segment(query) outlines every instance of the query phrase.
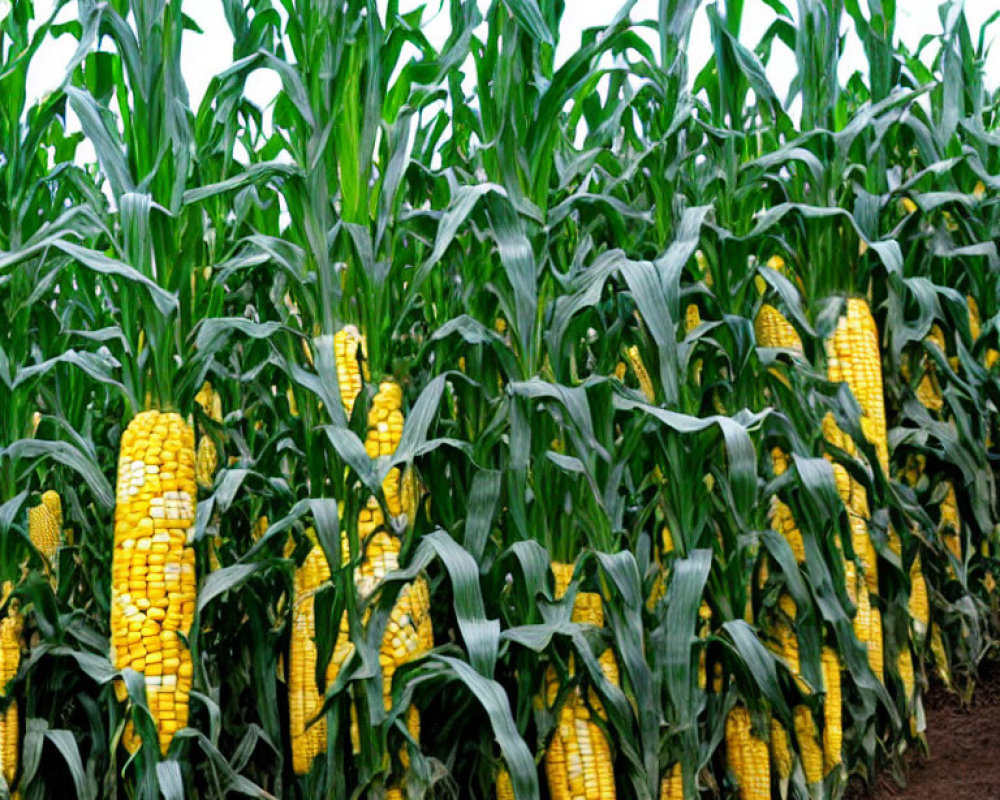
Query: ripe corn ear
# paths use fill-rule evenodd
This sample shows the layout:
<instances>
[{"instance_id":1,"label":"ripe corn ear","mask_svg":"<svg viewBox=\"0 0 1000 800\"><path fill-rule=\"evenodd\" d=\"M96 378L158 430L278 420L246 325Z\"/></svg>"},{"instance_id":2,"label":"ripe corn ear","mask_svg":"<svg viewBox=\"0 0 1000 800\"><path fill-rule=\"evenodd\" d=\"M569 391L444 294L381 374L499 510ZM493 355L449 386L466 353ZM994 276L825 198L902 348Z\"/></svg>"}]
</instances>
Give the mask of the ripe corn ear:
<instances>
[{"instance_id":1,"label":"ripe corn ear","mask_svg":"<svg viewBox=\"0 0 1000 800\"><path fill-rule=\"evenodd\" d=\"M365 338L355 326L347 325L334 335L334 346L338 385L344 407L349 418L352 414L356 399L362 390L363 382L363 370L366 364L367 351Z\"/></svg>"},{"instance_id":2,"label":"ripe corn ear","mask_svg":"<svg viewBox=\"0 0 1000 800\"><path fill-rule=\"evenodd\" d=\"M379 390L374 399L368 417L368 432L365 444L367 454L373 459L393 455L402 437L404 418L402 412L402 391L399 385L392 381L385 381L380 384ZM401 478L401 470L394 466L383 481L383 489L388 510L394 518L402 513Z\"/></svg>"},{"instance_id":3,"label":"ripe corn ear","mask_svg":"<svg viewBox=\"0 0 1000 800\"><path fill-rule=\"evenodd\" d=\"M807 783L812 784L822 781L824 773L824 760L823 751L820 745L815 722L812 713L806 705L797 705L793 711L793 717L797 742Z\"/></svg>"},{"instance_id":4,"label":"ripe corn ear","mask_svg":"<svg viewBox=\"0 0 1000 800\"><path fill-rule=\"evenodd\" d=\"M199 487L206 490L211 489L219 460L217 448L213 439L207 433L202 433L198 440L196 459L196 471L197 483ZM206 416L218 423L222 422L222 413L221 398L218 392L213 389L210 383L206 381L196 396L195 401L202 409Z\"/></svg>"},{"instance_id":5,"label":"ripe corn ear","mask_svg":"<svg viewBox=\"0 0 1000 800\"><path fill-rule=\"evenodd\" d=\"M578 687L567 696L557 713L557 726L545 756L545 767L550 797L554 800L614 800L616 792L610 746L601 727L591 720L591 712L604 716L603 706L591 688L586 700ZM577 592L571 621L602 627L604 622L601 596L592 592ZM552 568L555 579L555 597L562 597L568 589L573 573L573 564L553 563ZM613 652L609 648L598 658L602 670L610 682L618 685L618 668ZM554 669L550 668L546 676L546 702L551 708L559 694L560 685Z\"/></svg>"},{"instance_id":6,"label":"ripe corn ear","mask_svg":"<svg viewBox=\"0 0 1000 800\"><path fill-rule=\"evenodd\" d=\"M783 783L789 779L792 771L793 757L787 732L779 720L772 715L770 722L771 744L771 753L779 780Z\"/></svg>"},{"instance_id":7,"label":"ripe corn ear","mask_svg":"<svg viewBox=\"0 0 1000 800\"><path fill-rule=\"evenodd\" d=\"M682 767L680 762L675 762L663 777L660 786L660 800L684 800L684 792Z\"/></svg>"},{"instance_id":8,"label":"ripe corn ear","mask_svg":"<svg viewBox=\"0 0 1000 800\"><path fill-rule=\"evenodd\" d=\"M323 700L315 679L317 665L316 628L314 596L316 592L330 577L330 568L322 548L315 540L315 535L311 530L307 532L313 544L303 562L295 571L290 625L291 629L288 669L289 719L293 771L300 775L308 773L314 758L325 751L327 736L325 717L310 723L322 708ZM327 668L326 675L328 684L335 678L332 662Z\"/></svg>"},{"instance_id":9,"label":"ripe corn ear","mask_svg":"<svg viewBox=\"0 0 1000 800\"><path fill-rule=\"evenodd\" d=\"M805 560L805 549L802 535L796 524L790 507L776 496L771 498L771 505L769 515L769 523L773 529L783 536L788 543L798 563L802 564ZM772 453L772 460L774 475L779 476L787 472L788 460L787 455L779 448L773 448Z\"/></svg>"},{"instance_id":10,"label":"ripe corn ear","mask_svg":"<svg viewBox=\"0 0 1000 800\"><path fill-rule=\"evenodd\" d=\"M192 429L179 414L153 410L137 414L122 436L116 496L111 608L112 659L117 669L131 668L143 674L148 704L157 730L161 752L165 754L176 731L186 726L193 668L190 652L184 642L189 634L194 615L196 596L195 554L191 538L194 532L196 496L194 435Z\"/></svg>"},{"instance_id":11,"label":"ripe corn ear","mask_svg":"<svg viewBox=\"0 0 1000 800\"><path fill-rule=\"evenodd\" d=\"M497 774L496 783L496 794L497 800L514 800L514 793L511 779L507 769L503 766Z\"/></svg>"},{"instance_id":12,"label":"ripe corn ear","mask_svg":"<svg viewBox=\"0 0 1000 800\"><path fill-rule=\"evenodd\" d=\"M644 363L637 345L633 345L628 348L627 353L628 358L641 390L648 403L655 403L655 389L648 371Z\"/></svg>"},{"instance_id":13,"label":"ripe corn ear","mask_svg":"<svg viewBox=\"0 0 1000 800\"><path fill-rule=\"evenodd\" d=\"M59 494L52 490L48 490L41 496L41 503L28 511L29 523L29 535L33 545L44 558L48 564L52 565L60 543L60 534L62 523L62 506Z\"/></svg>"},{"instance_id":14,"label":"ripe corn ear","mask_svg":"<svg viewBox=\"0 0 1000 800\"><path fill-rule=\"evenodd\" d=\"M726 719L725 728L726 754L727 762L738 787L740 800L770 800L770 761L767 743L753 732L751 718L748 710L742 705L737 705L731 709Z\"/></svg>"},{"instance_id":15,"label":"ripe corn ear","mask_svg":"<svg viewBox=\"0 0 1000 800\"><path fill-rule=\"evenodd\" d=\"M824 645L822 653L822 667L824 688L825 692L823 706L824 725L823 730L823 754L824 772L828 773L841 764L841 754L843 730L842 719L841 670L840 659L836 649Z\"/></svg>"},{"instance_id":16,"label":"ripe corn ear","mask_svg":"<svg viewBox=\"0 0 1000 800\"><path fill-rule=\"evenodd\" d=\"M9 696L9 684L17 674L20 665L22 620L17 601L13 599L8 606L6 614L0 621L0 706ZM19 753L19 726L18 709L16 700L10 700L5 710L0 715L0 767L8 785L13 786L18 767ZM11 582L5 582L0 590L0 605L6 602L13 588Z\"/></svg>"}]
</instances>

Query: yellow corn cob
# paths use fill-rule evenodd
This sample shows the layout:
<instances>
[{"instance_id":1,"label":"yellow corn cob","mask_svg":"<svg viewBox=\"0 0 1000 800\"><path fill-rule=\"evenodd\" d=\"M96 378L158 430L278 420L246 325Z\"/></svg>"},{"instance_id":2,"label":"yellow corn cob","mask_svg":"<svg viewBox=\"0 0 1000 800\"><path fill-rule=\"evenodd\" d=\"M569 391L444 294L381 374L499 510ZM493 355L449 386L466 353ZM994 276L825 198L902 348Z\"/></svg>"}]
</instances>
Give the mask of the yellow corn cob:
<instances>
[{"instance_id":1,"label":"yellow corn cob","mask_svg":"<svg viewBox=\"0 0 1000 800\"><path fill-rule=\"evenodd\" d=\"M641 356L638 346L632 344L627 351L627 355L641 390L646 399L650 403L655 402L655 390L652 381Z\"/></svg>"},{"instance_id":2,"label":"yellow corn cob","mask_svg":"<svg viewBox=\"0 0 1000 800\"><path fill-rule=\"evenodd\" d=\"M824 772L828 773L841 763L842 725L841 671L839 654L831 646L824 646L822 653L822 669L825 694L823 708L824 723L823 730L823 752Z\"/></svg>"},{"instance_id":3,"label":"yellow corn cob","mask_svg":"<svg viewBox=\"0 0 1000 800\"><path fill-rule=\"evenodd\" d=\"M499 770L496 780L496 794L497 800L514 800L514 793L511 779L509 773L505 767Z\"/></svg>"},{"instance_id":4,"label":"yellow corn cob","mask_svg":"<svg viewBox=\"0 0 1000 800\"><path fill-rule=\"evenodd\" d=\"M980 338L981 332L981 318L978 303L972 295L966 295L968 310L968 317L971 337L974 342Z\"/></svg>"},{"instance_id":5,"label":"yellow corn cob","mask_svg":"<svg viewBox=\"0 0 1000 800\"><path fill-rule=\"evenodd\" d=\"M392 704L392 682L395 670L434 647L429 589L426 579L421 576L401 589L390 614L380 649L380 661L382 669L384 707L388 711ZM360 563L354 567L354 581L359 600L365 603L387 575L399 568L400 540L385 529L384 514L373 497L359 515L358 535L364 554ZM334 680L340 668L353 651L349 636L349 622L346 613L342 617L337 641L331 663L330 681ZM419 742L419 716L416 708L411 708L408 713L408 726L414 739ZM352 706L351 740L356 753L361 748L355 712ZM343 564L350 562L350 543L345 531L341 540Z\"/></svg>"},{"instance_id":6,"label":"yellow corn cob","mask_svg":"<svg viewBox=\"0 0 1000 800\"><path fill-rule=\"evenodd\" d=\"M317 590L330 579L330 568L322 548L315 540L315 535L310 529L307 533L313 543L302 565L297 568L294 575L294 591L290 623L291 629L288 671L289 717L293 772L300 775L308 773L314 758L325 751L327 735L325 717L309 724L322 707L323 697L316 684L317 653L314 596ZM331 664L327 669L327 682L335 678Z\"/></svg>"},{"instance_id":7,"label":"yellow corn cob","mask_svg":"<svg viewBox=\"0 0 1000 800\"><path fill-rule=\"evenodd\" d=\"M661 562L660 567L660 571L655 580L649 596L647 600L647 609L652 612L660 599L665 596L667 588L667 576L668 572ZM667 526L663 525L661 529L661 554L666 554L672 552L674 548L672 534ZM658 555L657 560L660 564Z\"/></svg>"},{"instance_id":8,"label":"yellow corn cob","mask_svg":"<svg viewBox=\"0 0 1000 800\"><path fill-rule=\"evenodd\" d=\"M824 773L823 766L823 751L820 745L816 727L812 713L806 705L797 705L793 711L793 717L798 744L807 783L811 784L821 782Z\"/></svg>"},{"instance_id":9,"label":"yellow corn cob","mask_svg":"<svg viewBox=\"0 0 1000 800\"><path fill-rule=\"evenodd\" d=\"M916 697L916 684L914 666L911 651L908 645L900 651L897 661L897 668L904 688L904 708L907 709L910 725L911 735L916 736L918 732L916 714L914 708Z\"/></svg>"},{"instance_id":10,"label":"yellow corn cob","mask_svg":"<svg viewBox=\"0 0 1000 800\"><path fill-rule=\"evenodd\" d=\"M775 306L765 303L760 309L755 319L754 328L758 344L763 347L783 348L802 352L803 348L802 342L796 329Z\"/></svg>"},{"instance_id":11,"label":"yellow corn cob","mask_svg":"<svg viewBox=\"0 0 1000 800\"><path fill-rule=\"evenodd\" d=\"M701 324L700 310L697 304L691 303L686 307L685 318L685 330L688 335L690 333Z\"/></svg>"},{"instance_id":12,"label":"yellow corn cob","mask_svg":"<svg viewBox=\"0 0 1000 800\"><path fill-rule=\"evenodd\" d=\"M616 793L610 747L602 729L591 718L591 710L603 718L603 707L592 689L586 699L578 688L566 697L557 714L557 726L545 756L545 771L552 800L614 800ZM602 627L604 622L601 596L592 592L577 592L571 621ZM555 579L555 597L562 597L568 588L573 572L573 564L553 563L552 568ZM602 670L609 681L618 685L617 663L612 650L608 649L598 657ZM556 701L560 688L554 669L550 668L546 676L546 702L551 707Z\"/></svg>"},{"instance_id":13,"label":"yellow corn cob","mask_svg":"<svg viewBox=\"0 0 1000 800\"><path fill-rule=\"evenodd\" d=\"M412 527L416 520L421 494L421 487L413 464L407 464L402 473L400 489L400 499L402 512L406 515L408 526Z\"/></svg>"},{"instance_id":14,"label":"yellow corn cob","mask_svg":"<svg viewBox=\"0 0 1000 800\"><path fill-rule=\"evenodd\" d=\"M727 762L738 786L741 800L770 800L770 763L767 743L753 732L750 714L744 706L733 706L726 719L725 733Z\"/></svg>"},{"instance_id":15,"label":"yellow corn cob","mask_svg":"<svg viewBox=\"0 0 1000 800\"><path fill-rule=\"evenodd\" d=\"M940 625L934 625L930 639L930 647L934 662L938 672L939 676L946 687L951 688L951 675L949 661L947 652L944 646Z\"/></svg>"},{"instance_id":16,"label":"yellow corn cob","mask_svg":"<svg viewBox=\"0 0 1000 800\"><path fill-rule=\"evenodd\" d=\"M60 495L51 489L42 494L41 504L28 510L29 522L29 533L32 543L39 552L51 565L53 561L60 543L60 532L62 524L62 509Z\"/></svg>"},{"instance_id":17,"label":"yellow corn cob","mask_svg":"<svg viewBox=\"0 0 1000 800\"><path fill-rule=\"evenodd\" d=\"M204 489L209 489L213 486L215 472L218 465L218 452L215 444L211 437L203 433L198 440L196 459L196 474L198 486ZM206 416L216 422L221 423L222 419L221 397L212 387L206 380L194 400L202 409Z\"/></svg>"},{"instance_id":18,"label":"yellow corn cob","mask_svg":"<svg viewBox=\"0 0 1000 800\"><path fill-rule=\"evenodd\" d=\"M882 634L882 623L880 611L871 605L868 587L864 582L860 582L857 591L858 595L857 609L854 621L855 634L859 641L866 645L868 661L873 673L880 681L884 681L883 669L884 665Z\"/></svg>"},{"instance_id":19,"label":"yellow corn cob","mask_svg":"<svg viewBox=\"0 0 1000 800\"><path fill-rule=\"evenodd\" d=\"M913 624L914 632L918 640L922 641L926 634L930 621L930 609L927 586L922 571L920 554L918 553L910 569L910 591L908 603L908 610Z\"/></svg>"},{"instance_id":20,"label":"yellow corn cob","mask_svg":"<svg viewBox=\"0 0 1000 800\"><path fill-rule=\"evenodd\" d=\"M940 411L943 406L943 399L941 389L936 376L934 363L929 356L924 360L926 361L924 374L917 388L916 393L919 402L931 411ZM934 324L925 341L929 345L936 346L942 353L946 352L946 344L944 334L940 326Z\"/></svg>"},{"instance_id":21,"label":"yellow corn cob","mask_svg":"<svg viewBox=\"0 0 1000 800\"><path fill-rule=\"evenodd\" d=\"M699 638L706 641L711 631L712 610L707 601L702 600L699 610ZM700 646L699 653L698 686L701 690L705 690L707 686L707 646Z\"/></svg>"},{"instance_id":22,"label":"yellow corn cob","mask_svg":"<svg viewBox=\"0 0 1000 800\"><path fill-rule=\"evenodd\" d=\"M684 793L682 767L680 762L675 762L663 777L660 786L660 800L684 800Z\"/></svg>"},{"instance_id":23,"label":"yellow corn cob","mask_svg":"<svg viewBox=\"0 0 1000 800\"><path fill-rule=\"evenodd\" d=\"M402 390L397 383L390 381L383 381L380 386L368 415L368 432L365 444L366 451L371 459L393 455L402 437L404 418L402 412ZM383 480L383 489L390 514L395 517L402 513L402 502L400 485L401 473L399 467L394 467Z\"/></svg>"},{"instance_id":24,"label":"yellow corn cob","mask_svg":"<svg viewBox=\"0 0 1000 800\"><path fill-rule=\"evenodd\" d=\"M833 334L827 343L828 368L830 381L846 381L857 401L863 414L862 424L877 453L883 472L888 473L888 445L884 404L881 362L878 331L866 300L859 298L848 298L846 306L846 313L841 317Z\"/></svg>"},{"instance_id":25,"label":"yellow corn cob","mask_svg":"<svg viewBox=\"0 0 1000 800\"><path fill-rule=\"evenodd\" d=\"M623 361L617 362L613 375L619 382L624 382L627 372L627 364Z\"/></svg>"},{"instance_id":26,"label":"yellow corn cob","mask_svg":"<svg viewBox=\"0 0 1000 800\"><path fill-rule=\"evenodd\" d=\"M779 597L780 613L775 613L772 631L772 638L768 643L769 649L786 662L797 684L803 692L808 692L808 687L802 676L801 671L798 640L793 626L795 621L797 612L794 601L789 594L785 593Z\"/></svg>"},{"instance_id":27,"label":"yellow corn cob","mask_svg":"<svg viewBox=\"0 0 1000 800\"><path fill-rule=\"evenodd\" d=\"M8 697L8 684L15 678L20 665L22 620L17 601L13 600L8 607L5 618L0 619L0 701ZM12 700L0 717L0 768L8 785L13 786L18 767L19 749L19 723L17 703ZM6 602L13 588L11 582L5 582L0 589L0 605Z\"/></svg>"},{"instance_id":28,"label":"yellow corn cob","mask_svg":"<svg viewBox=\"0 0 1000 800\"><path fill-rule=\"evenodd\" d=\"M269 525L268 517L265 515L261 515L255 522L251 531L253 540L258 541L267 532Z\"/></svg>"},{"instance_id":29,"label":"yellow corn cob","mask_svg":"<svg viewBox=\"0 0 1000 800\"><path fill-rule=\"evenodd\" d=\"M334 344L337 378L343 404L348 417L352 414L355 402L362 389L362 366L367 357L365 338L355 326L347 325L334 335Z\"/></svg>"},{"instance_id":30,"label":"yellow corn cob","mask_svg":"<svg viewBox=\"0 0 1000 800\"><path fill-rule=\"evenodd\" d=\"M190 652L185 643L193 620L196 598L195 552L189 540L194 531L196 495L194 437L192 429L179 414L155 411L140 412L130 423L121 440L116 499L111 608L112 656L116 669L132 668L144 675L148 705L156 725L161 751L165 754L176 731L186 726L193 667Z\"/></svg>"},{"instance_id":31,"label":"yellow corn cob","mask_svg":"<svg viewBox=\"0 0 1000 800\"><path fill-rule=\"evenodd\" d=\"M784 782L788 780L791 774L793 757L789 742L787 731L778 719L772 715L770 722L771 730L771 755L780 781Z\"/></svg>"},{"instance_id":32,"label":"yellow corn cob","mask_svg":"<svg viewBox=\"0 0 1000 800\"><path fill-rule=\"evenodd\" d=\"M788 543L798 563L805 563L805 550L802 535L796 524L790 507L776 496L771 499L770 515L770 524L772 528L783 536ZM773 448L772 453L772 462L775 475L778 476L786 472L788 463L787 456L778 448Z\"/></svg>"},{"instance_id":33,"label":"yellow corn cob","mask_svg":"<svg viewBox=\"0 0 1000 800\"><path fill-rule=\"evenodd\" d=\"M961 534L961 524L956 494L954 485L950 480L946 482L947 492L940 506L940 514L939 529L942 542L957 561L962 562ZM953 569L949 564L949 570L953 575Z\"/></svg>"}]
</instances>

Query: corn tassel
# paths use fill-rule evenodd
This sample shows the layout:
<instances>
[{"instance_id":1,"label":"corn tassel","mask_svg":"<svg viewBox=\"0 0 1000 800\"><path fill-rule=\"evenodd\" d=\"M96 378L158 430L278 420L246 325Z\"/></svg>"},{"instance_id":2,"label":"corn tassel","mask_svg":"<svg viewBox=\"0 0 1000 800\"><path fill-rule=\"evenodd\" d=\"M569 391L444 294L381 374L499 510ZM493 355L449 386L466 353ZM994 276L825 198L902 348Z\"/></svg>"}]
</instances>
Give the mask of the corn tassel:
<instances>
[{"instance_id":1,"label":"corn tassel","mask_svg":"<svg viewBox=\"0 0 1000 800\"><path fill-rule=\"evenodd\" d=\"M770 800L770 761L767 743L753 732L751 718L748 710L744 706L738 705L731 709L726 719L725 728L726 752L727 762L738 787L740 800Z\"/></svg>"},{"instance_id":2,"label":"corn tassel","mask_svg":"<svg viewBox=\"0 0 1000 800\"><path fill-rule=\"evenodd\" d=\"M793 720L804 772L808 784L814 784L822 781L824 773L824 754L820 745L815 722L812 713L806 705L797 705L793 711Z\"/></svg>"},{"instance_id":3,"label":"corn tassel","mask_svg":"<svg viewBox=\"0 0 1000 800\"><path fill-rule=\"evenodd\" d=\"M6 615L0 622L0 702L8 699L9 685L16 675L20 667L22 619L17 600L12 600L8 606ZM5 710L0 715L0 766L8 786L13 786L18 769L19 755L19 722L17 701L11 699ZM0 605L6 602L13 588L11 582L5 582L0 590Z\"/></svg>"},{"instance_id":4,"label":"corn tassel","mask_svg":"<svg viewBox=\"0 0 1000 800\"><path fill-rule=\"evenodd\" d=\"M552 800L614 800L616 793L610 747L604 732L591 718L592 713L605 717L603 707L592 688L585 699L579 687L566 697L557 714L557 726L545 756L545 771ZM604 622L601 596L592 592L577 592L571 621L602 627ZM572 578L573 564L553 563L552 569L556 579L555 595L558 599L566 593ZM611 683L618 685L618 670L613 651L608 649L598 658L602 671ZM551 708L559 695L560 683L551 666L546 676L546 702ZM571 675L574 668L572 659L570 665Z\"/></svg>"},{"instance_id":5,"label":"corn tassel","mask_svg":"<svg viewBox=\"0 0 1000 800\"><path fill-rule=\"evenodd\" d=\"M194 434L179 414L153 410L137 414L121 438L116 501L111 604L112 659L117 669L131 668L143 674L149 708L156 726L161 752L165 754L176 731L186 726L193 667L190 652L185 643L193 621L196 598L195 552L190 542L194 532L196 496ZM118 685L119 698L124 700L124 686ZM126 747L136 746L138 741L126 741Z\"/></svg>"},{"instance_id":6,"label":"corn tassel","mask_svg":"<svg viewBox=\"0 0 1000 800\"><path fill-rule=\"evenodd\" d=\"M62 524L62 506L59 494L52 490L48 490L41 496L41 504L28 510L29 524L29 534L33 545L44 558L49 566L53 565L56 553L60 544L60 535Z\"/></svg>"},{"instance_id":7,"label":"corn tassel","mask_svg":"<svg viewBox=\"0 0 1000 800\"><path fill-rule=\"evenodd\" d=\"M823 754L824 772L828 773L840 765L843 732L842 721L841 672L840 659L836 649L824 645L822 653L822 667L824 688L825 692L823 706L824 725L823 730Z\"/></svg>"}]
</instances>

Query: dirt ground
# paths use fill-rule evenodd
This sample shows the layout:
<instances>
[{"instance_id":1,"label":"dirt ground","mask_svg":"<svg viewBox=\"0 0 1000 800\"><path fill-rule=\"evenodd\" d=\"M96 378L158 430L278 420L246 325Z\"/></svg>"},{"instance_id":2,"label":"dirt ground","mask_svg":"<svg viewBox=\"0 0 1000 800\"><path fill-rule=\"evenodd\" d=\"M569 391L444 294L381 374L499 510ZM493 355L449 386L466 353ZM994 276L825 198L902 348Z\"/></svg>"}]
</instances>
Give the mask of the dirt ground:
<instances>
[{"instance_id":1,"label":"dirt ground","mask_svg":"<svg viewBox=\"0 0 1000 800\"><path fill-rule=\"evenodd\" d=\"M882 776L871 790L852 787L847 796L852 800L993 800L1000 798L1000 714L1000 672L994 667L982 675L983 681L977 688L970 707L963 709L956 695L945 692L940 686L932 688L925 699L929 756L916 752L908 758L907 786L901 788L890 776Z\"/></svg>"}]
</instances>

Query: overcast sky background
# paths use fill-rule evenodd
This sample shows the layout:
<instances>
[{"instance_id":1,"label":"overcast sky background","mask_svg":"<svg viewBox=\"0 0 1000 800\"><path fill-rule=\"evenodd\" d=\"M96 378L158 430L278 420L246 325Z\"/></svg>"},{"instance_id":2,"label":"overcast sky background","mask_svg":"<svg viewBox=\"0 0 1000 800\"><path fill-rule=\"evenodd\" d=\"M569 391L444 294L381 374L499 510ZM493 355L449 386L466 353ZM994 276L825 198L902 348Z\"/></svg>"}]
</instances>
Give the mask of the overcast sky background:
<instances>
[{"instance_id":1,"label":"overcast sky background","mask_svg":"<svg viewBox=\"0 0 1000 800\"><path fill-rule=\"evenodd\" d=\"M194 108L199 103L212 76L230 66L232 39L219 0L189 0L184 5L186 13L198 23L204 33L186 32L182 55L184 72ZM563 19L556 59L561 63L578 49L583 29L608 24L620 6L619 0L569 0ZM58 86L64 76L65 68L74 51L75 40L66 35L57 40L49 41L32 62L29 78L29 98L33 99ZM913 52L922 36L941 32L937 0L898 0L896 36ZM449 32L448 9L438 11L441 0L400 0L401 10L407 11L425 4L424 27L429 40L437 47L444 42ZM775 13L760 0L750 0L745 7L741 39L749 48L755 45L775 18ZM694 77L712 53L707 16L703 8L697 14L689 47L689 74ZM794 56L780 41L776 41L767 71L769 78L781 98L786 98L788 85L794 73ZM269 105L279 88L278 78L264 70L258 70L250 79L247 88L249 98L263 106ZM841 65L841 81L858 69L865 69L866 63L860 43L853 34L853 24L845 13L844 28L848 33L848 41ZM997 0L966 0L966 11L974 38L989 15L998 9ZM987 64L989 86L996 87L1000 81L1000 46L1000 42L992 48ZM658 0L639 0L632 12L632 20L656 18ZM36 17L45 19L54 7L54 0L35 0ZM76 2L70 2L60 15L60 20L72 18L77 14ZM989 31L988 41L995 41L1000 31L999 23ZM489 0L478 0L483 11L489 6ZM655 44L655 32L648 31L648 39Z\"/></svg>"}]
</instances>

